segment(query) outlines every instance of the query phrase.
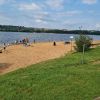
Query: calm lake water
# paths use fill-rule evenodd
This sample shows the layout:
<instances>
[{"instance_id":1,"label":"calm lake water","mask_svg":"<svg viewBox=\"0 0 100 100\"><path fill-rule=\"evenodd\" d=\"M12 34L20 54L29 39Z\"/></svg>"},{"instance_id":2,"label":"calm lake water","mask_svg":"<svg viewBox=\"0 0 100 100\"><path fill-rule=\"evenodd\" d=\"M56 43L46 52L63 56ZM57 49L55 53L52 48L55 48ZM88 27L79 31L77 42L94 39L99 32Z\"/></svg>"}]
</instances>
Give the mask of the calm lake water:
<instances>
[{"instance_id":1,"label":"calm lake water","mask_svg":"<svg viewBox=\"0 0 100 100\"><path fill-rule=\"evenodd\" d=\"M70 36L74 36L74 37L78 35L72 34L61 34L47 33L30 33L16 32L0 32L0 43L5 43L3 42L8 43L12 43L16 40L21 40L27 37L28 39L29 37L30 42L33 42L35 40L38 42L53 41L69 41L70 40ZM91 37L95 40L100 40L100 35L90 35L90 37Z\"/></svg>"}]
</instances>

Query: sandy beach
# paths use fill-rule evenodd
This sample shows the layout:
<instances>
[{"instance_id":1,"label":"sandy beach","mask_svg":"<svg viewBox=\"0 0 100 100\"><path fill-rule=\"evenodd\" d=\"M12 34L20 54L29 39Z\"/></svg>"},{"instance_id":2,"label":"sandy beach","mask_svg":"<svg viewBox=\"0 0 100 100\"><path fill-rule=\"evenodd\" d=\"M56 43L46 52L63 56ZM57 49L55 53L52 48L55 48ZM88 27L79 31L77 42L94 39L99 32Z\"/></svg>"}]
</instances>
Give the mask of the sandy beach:
<instances>
[{"instance_id":1,"label":"sandy beach","mask_svg":"<svg viewBox=\"0 0 100 100\"><path fill-rule=\"evenodd\" d=\"M26 47L22 45L14 45L7 47L6 51L5 51L2 53L0 53L0 74L4 74L18 69L20 68L24 68L30 65L35 64L40 62L45 61L49 59L52 59L57 58L63 56L67 53L70 52L71 48L71 45L69 44L64 45L64 42L57 42L57 46L53 46L53 43L51 42L47 42L45 43L46 42L42 43L31 44L31 46ZM100 41L96 41L93 43L100 43Z\"/></svg>"},{"instance_id":2,"label":"sandy beach","mask_svg":"<svg viewBox=\"0 0 100 100\"><path fill-rule=\"evenodd\" d=\"M53 46L53 43L52 42L48 42L46 43L41 43L31 44L31 46L26 47L22 45L15 45L7 47L6 51L4 51L4 52L0 54L0 74L3 74L8 72L13 71L17 69L29 66L29 65L37 63L48 60L48 59L52 59L60 57L65 55L66 53L70 51L70 44L66 45L65 46L63 42L57 42L57 46Z\"/></svg>"}]
</instances>

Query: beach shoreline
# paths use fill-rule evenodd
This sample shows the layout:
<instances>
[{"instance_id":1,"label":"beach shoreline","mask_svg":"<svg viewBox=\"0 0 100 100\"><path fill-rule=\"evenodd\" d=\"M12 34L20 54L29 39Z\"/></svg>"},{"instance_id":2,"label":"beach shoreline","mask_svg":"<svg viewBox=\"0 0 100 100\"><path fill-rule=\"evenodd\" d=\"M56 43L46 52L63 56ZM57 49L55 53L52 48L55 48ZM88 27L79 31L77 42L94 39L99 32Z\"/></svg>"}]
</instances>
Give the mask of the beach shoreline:
<instances>
[{"instance_id":1,"label":"beach shoreline","mask_svg":"<svg viewBox=\"0 0 100 100\"><path fill-rule=\"evenodd\" d=\"M33 64L39 63L43 61L45 61L51 59L59 58L59 57L63 56L71 51L71 44L67 44L65 45L63 41L59 41L61 42L56 42L57 46L53 46L53 42L41 42L33 43L29 46L23 46L22 44L16 45L12 45L7 47L7 48L4 52L0 54L0 75L16 70L22 68L24 68ZM100 43L100 41L98 40L93 42L94 44L99 43Z\"/></svg>"}]
</instances>

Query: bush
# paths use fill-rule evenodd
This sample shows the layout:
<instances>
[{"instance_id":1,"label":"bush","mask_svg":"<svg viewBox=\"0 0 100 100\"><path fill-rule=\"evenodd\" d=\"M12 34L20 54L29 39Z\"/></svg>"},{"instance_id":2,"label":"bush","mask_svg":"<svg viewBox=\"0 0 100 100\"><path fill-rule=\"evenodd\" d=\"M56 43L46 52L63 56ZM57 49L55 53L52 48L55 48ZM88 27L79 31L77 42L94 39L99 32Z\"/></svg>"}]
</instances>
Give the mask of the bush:
<instances>
[{"instance_id":1,"label":"bush","mask_svg":"<svg viewBox=\"0 0 100 100\"><path fill-rule=\"evenodd\" d=\"M76 51L81 52L83 51L83 44L85 46L84 49L86 51L90 49L92 42L92 38L89 37L89 36L81 34L82 35L77 36L75 39L76 48L75 46Z\"/></svg>"}]
</instances>

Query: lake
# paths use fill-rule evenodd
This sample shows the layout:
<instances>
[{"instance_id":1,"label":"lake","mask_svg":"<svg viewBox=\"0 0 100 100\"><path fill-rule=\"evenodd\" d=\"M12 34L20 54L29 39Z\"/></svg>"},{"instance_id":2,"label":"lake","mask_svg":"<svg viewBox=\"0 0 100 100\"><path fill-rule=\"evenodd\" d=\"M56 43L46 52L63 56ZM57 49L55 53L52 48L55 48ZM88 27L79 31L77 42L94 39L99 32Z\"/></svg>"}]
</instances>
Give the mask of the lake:
<instances>
[{"instance_id":1,"label":"lake","mask_svg":"<svg viewBox=\"0 0 100 100\"><path fill-rule=\"evenodd\" d=\"M61 34L47 33L31 33L17 32L0 32L0 44L5 43L12 43L16 40L21 40L27 37L28 39L29 37L30 42L33 42L35 40L38 42L55 41L69 41L70 40L70 36L74 36L74 37L78 35L72 34ZM100 35L88 35L91 37L95 40L100 40Z\"/></svg>"}]
</instances>

